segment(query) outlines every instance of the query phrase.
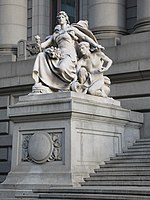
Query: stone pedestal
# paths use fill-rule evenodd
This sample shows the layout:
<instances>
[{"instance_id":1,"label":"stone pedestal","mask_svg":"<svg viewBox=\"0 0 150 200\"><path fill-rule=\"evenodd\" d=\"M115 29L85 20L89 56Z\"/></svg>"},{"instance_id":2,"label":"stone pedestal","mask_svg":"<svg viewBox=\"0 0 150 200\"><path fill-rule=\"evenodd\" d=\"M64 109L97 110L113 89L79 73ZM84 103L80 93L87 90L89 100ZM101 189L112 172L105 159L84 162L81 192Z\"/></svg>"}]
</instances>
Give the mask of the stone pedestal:
<instances>
[{"instance_id":1,"label":"stone pedestal","mask_svg":"<svg viewBox=\"0 0 150 200\"><path fill-rule=\"evenodd\" d=\"M133 112L120 107L120 102L109 98L104 98L71 92L60 92L51 94L28 95L19 98L19 102L14 105L9 107L9 116L12 122L13 145L12 152L12 162L11 171L2 185L12 184L30 188L34 188L56 186L74 186L79 184L79 182L102 163L106 160L109 160L110 156L114 156L118 152L120 152L139 137L140 133L140 128L143 121L143 114Z\"/></svg>"}]
</instances>

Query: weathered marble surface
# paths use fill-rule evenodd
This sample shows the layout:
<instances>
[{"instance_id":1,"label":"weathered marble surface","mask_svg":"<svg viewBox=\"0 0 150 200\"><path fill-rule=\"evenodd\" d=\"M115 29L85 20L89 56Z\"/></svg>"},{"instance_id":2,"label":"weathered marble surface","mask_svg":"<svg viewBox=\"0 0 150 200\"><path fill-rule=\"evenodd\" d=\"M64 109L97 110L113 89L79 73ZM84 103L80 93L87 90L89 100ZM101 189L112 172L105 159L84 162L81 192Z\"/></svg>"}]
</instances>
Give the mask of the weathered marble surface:
<instances>
[{"instance_id":1,"label":"weathered marble surface","mask_svg":"<svg viewBox=\"0 0 150 200\"><path fill-rule=\"evenodd\" d=\"M77 23L72 24L70 25L68 16L64 11L60 11L57 16L57 23L58 23L54 29L54 33L46 38L47 41L41 42L40 37L38 35L35 37L37 46L39 47L39 52L36 58L34 65L32 74L35 84L32 88L32 92L36 94L39 93L49 93L61 91L70 91L70 90L82 93L86 93L98 96L107 97L110 91L110 79L102 74L109 69L112 64L112 60L101 51L105 49L98 42L92 32L88 28L88 22L85 20L81 20Z\"/></svg>"}]
</instances>

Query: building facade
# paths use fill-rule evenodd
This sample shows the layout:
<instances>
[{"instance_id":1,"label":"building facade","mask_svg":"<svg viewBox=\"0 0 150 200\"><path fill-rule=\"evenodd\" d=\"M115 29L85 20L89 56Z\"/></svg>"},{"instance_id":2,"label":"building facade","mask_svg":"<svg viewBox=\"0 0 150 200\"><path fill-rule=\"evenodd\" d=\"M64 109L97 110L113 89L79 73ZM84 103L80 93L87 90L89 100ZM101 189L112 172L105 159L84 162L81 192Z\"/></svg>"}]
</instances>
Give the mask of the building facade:
<instances>
[{"instance_id":1,"label":"building facade","mask_svg":"<svg viewBox=\"0 0 150 200\"><path fill-rule=\"evenodd\" d=\"M33 84L33 80L31 76L35 56L28 55L26 48L26 41L30 42L34 40L34 35L39 35L42 40L51 33L55 25L55 19L58 11L65 10L69 15L71 23L76 22L81 19L88 20L89 24L89 28L96 36L100 44L105 47L105 52L113 61L113 65L107 73L107 75L111 80L111 92L110 96L121 101L121 107L144 113L144 124L141 133L141 138L149 138L150 120L150 64L150 55L149 51L150 47L150 0L73 0L0 0L0 181L2 183L10 169L11 159L12 129L12 125L8 115L9 109L9 105L13 105L17 101L19 96L30 93Z\"/></svg>"}]
</instances>

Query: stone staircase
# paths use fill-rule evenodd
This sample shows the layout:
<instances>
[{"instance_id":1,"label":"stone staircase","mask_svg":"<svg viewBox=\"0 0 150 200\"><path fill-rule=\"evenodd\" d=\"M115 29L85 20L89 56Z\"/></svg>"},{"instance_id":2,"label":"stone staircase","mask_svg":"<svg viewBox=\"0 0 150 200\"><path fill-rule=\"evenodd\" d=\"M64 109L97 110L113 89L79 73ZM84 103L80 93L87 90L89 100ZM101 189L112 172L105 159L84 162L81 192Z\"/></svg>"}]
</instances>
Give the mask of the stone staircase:
<instances>
[{"instance_id":1,"label":"stone staircase","mask_svg":"<svg viewBox=\"0 0 150 200\"><path fill-rule=\"evenodd\" d=\"M123 186L150 187L150 141L149 139L145 140L138 140L130 147L127 148L129 149L120 154L118 154L114 157L110 158L110 161L105 161L105 165L101 165L100 168L95 170L95 173L90 174L90 178L84 178L85 182L81 183L82 186Z\"/></svg>"},{"instance_id":2,"label":"stone staircase","mask_svg":"<svg viewBox=\"0 0 150 200\"><path fill-rule=\"evenodd\" d=\"M16 199L21 200L34 200L38 199L51 200L49 199L58 200L63 199L67 200L76 199L86 199L91 200L95 199L112 200L110 199L117 200L150 200L150 139L142 139L136 141L132 146L122 153L117 154L116 157L111 157L110 161L106 161L105 164L100 166L99 169L95 169L93 174L92 172L89 177L84 179L84 182L81 183L81 187L75 188L54 188L33 190L33 193L29 194L25 194L21 193L16 195Z\"/></svg>"}]
</instances>

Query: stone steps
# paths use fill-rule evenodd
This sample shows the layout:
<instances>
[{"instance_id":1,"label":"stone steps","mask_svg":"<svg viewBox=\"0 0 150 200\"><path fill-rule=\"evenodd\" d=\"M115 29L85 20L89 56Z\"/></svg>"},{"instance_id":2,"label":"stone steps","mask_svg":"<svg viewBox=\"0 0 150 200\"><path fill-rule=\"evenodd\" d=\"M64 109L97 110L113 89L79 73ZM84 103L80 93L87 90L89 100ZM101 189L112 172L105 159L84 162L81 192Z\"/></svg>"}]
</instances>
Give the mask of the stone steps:
<instances>
[{"instance_id":1,"label":"stone steps","mask_svg":"<svg viewBox=\"0 0 150 200\"><path fill-rule=\"evenodd\" d=\"M90 180L88 181L87 181L83 183L80 184L83 186L149 186L150 188L150 181L145 180L147 181L140 180L142 181L130 181L132 180L128 181L123 180L121 181L114 180L112 181L108 180L104 181L99 181L95 180L95 181Z\"/></svg>"},{"instance_id":2,"label":"stone steps","mask_svg":"<svg viewBox=\"0 0 150 200\"><path fill-rule=\"evenodd\" d=\"M74 199L74 200L79 199L87 199L91 200L95 199L108 200L118 200L116 199L123 200L141 200L141 199L145 200L149 200L150 197L141 196L135 195L137 196L129 195L124 195L124 196L117 194L119 195L105 194L71 194L73 193L69 194L70 193L66 194L62 193L63 194L53 193L51 194L41 194L39 198L42 199L46 200L53 199L58 200L63 199L67 200Z\"/></svg>"},{"instance_id":3,"label":"stone steps","mask_svg":"<svg viewBox=\"0 0 150 200\"><path fill-rule=\"evenodd\" d=\"M144 171L146 170L142 171L138 171L139 170L135 171L113 171L113 174L112 171L105 171L107 172L103 171L98 172L94 173L92 173L91 172L90 177L97 176L133 176L131 177L138 176L150 176L150 171Z\"/></svg>"},{"instance_id":4,"label":"stone steps","mask_svg":"<svg viewBox=\"0 0 150 200\"><path fill-rule=\"evenodd\" d=\"M112 164L119 163L117 164L122 163L138 163L136 164L141 163L149 163L150 165L150 158L146 159L145 158L141 159L137 159L135 158L133 159L118 159L107 161L105 161L105 164Z\"/></svg>"},{"instance_id":5,"label":"stone steps","mask_svg":"<svg viewBox=\"0 0 150 200\"><path fill-rule=\"evenodd\" d=\"M18 200L35 200L39 199L50 200L50 199L57 200L65 199L66 200L76 200L81 199L94 200L94 199L105 200L150 200L150 139L145 139L147 140L141 139L143 140L138 140L124 152L116 154L116 157L111 157L109 161L105 161L106 164L100 165L98 169L95 169L93 173L90 173L88 178L84 178L84 180L81 184L81 187L71 188L65 188L67 187L61 188L57 188L43 189L33 190L33 194L20 194L15 198Z\"/></svg>"},{"instance_id":6,"label":"stone steps","mask_svg":"<svg viewBox=\"0 0 150 200\"><path fill-rule=\"evenodd\" d=\"M137 173L142 171L146 171L149 172L150 171L150 167L133 167L135 168L131 167L127 167L129 168L125 167L116 168L118 167L114 168L108 167L104 168L106 167L102 168L96 169L93 171L98 172L113 172L111 173L116 172L132 172L136 171Z\"/></svg>"},{"instance_id":7,"label":"stone steps","mask_svg":"<svg viewBox=\"0 0 150 200\"><path fill-rule=\"evenodd\" d=\"M118 156L121 157L119 156L126 157L130 156L128 157L133 156L143 156L141 155L146 156L144 155L150 156L150 151L146 151L142 152L144 151L139 152L135 151L127 151L125 152L116 154L117 158Z\"/></svg>"},{"instance_id":8,"label":"stone steps","mask_svg":"<svg viewBox=\"0 0 150 200\"><path fill-rule=\"evenodd\" d=\"M149 142L150 144L150 138L147 138L143 139L138 139L137 138L136 143L140 143L144 142L145 143ZM135 144L135 143L134 142L134 144Z\"/></svg>"},{"instance_id":9,"label":"stone steps","mask_svg":"<svg viewBox=\"0 0 150 200\"><path fill-rule=\"evenodd\" d=\"M16 199L17 198L4 198L0 199L1 200L16 200ZM19 198L17 200L21 200L23 199Z\"/></svg>"},{"instance_id":10,"label":"stone steps","mask_svg":"<svg viewBox=\"0 0 150 200\"><path fill-rule=\"evenodd\" d=\"M110 160L109 161L105 161L105 164L101 165L99 169L95 169L94 172L96 173L91 173L88 178L85 178L83 183L82 181L81 185L84 186L133 186L137 186L141 187L145 186L149 187L150 185L150 139L145 139L147 140L137 140L135 143L122 153L117 153L116 157L110 158Z\"/></svg>"},{"instance_id":11,"label":"stone steps","mask_svg":"<svg viewBox=\"0 0 150 200\"><path fill-rule=\"evenodd\" d=\"M138 163L132 162L130 163L114 163L110 164L112 163L108 163L105 165L100 165L100 168L118 168L123 167L124 168L128 168L133 167L131 168L145 167L150 168L150 163L140 163L136 162Z\"/></svg>"},{"instance_id":12,"label":"stone steps","mask_svg":"<svg viewBox=\"0 0 150 200\"><path fill-rule=\"evenodd\" d=\"M120 188L114 187L109 187L109 185L106 189L106 187L90 187L70 188L58 188L43 190L34 190L33 192L34 194L38 194L39 199L45 199L43 200L53 199L58 200L63 199L67 200L72 199L90 199L88 200L97 199L103 199L112 200L110 199L119 200L137 200L146 199L144 200L150 199L150 192L149 188L145 188L142 190L138 187L131 188L119 187ZM20 200L21 198L25 200L24 196L22 195L23 196L19 195L17 199ZM36 200L38 198L36 197L34 198L30 199L32 200Z\"/></svg>"},{"instance_id":13,"label":"stone steps","mask_svg":"<svg viewBox=\"0 0 150 200\"><path fill-rule=\"evenodd\" d=\"M117 181L115 182L120 181L148 181L146 182L150 181L150 176L145 176L147 175L143 176L139 176L135 175L136 176L125 175L127 176L123 175L122 176L118 175L118 176L113 175L111 176L95 176L88 178L84 178L85 181Z\"/></svg>"},{"instance_id":14,"label":"stone steps","mask_svg":"<svg viewBox=\"0 0 150 200\"><path fill-rule=\"evenodd\" d=\"M143 152L141 153L146 152L150 152L150 148L133 148L129 147L131 148L123 152L128 153L135 152L139 153L137 152Z\"/></svg>"},{"instance_id":15,"label":"stone steps","mask_svg":"<svg viewBox=\"0 0 150 200\"><path fill-rule=\"evenodd\" d=\"M146 160L150 159L150 155L134 155L132 156L131 154L130 156L126 157L128 156L122 156L110 157L110 160L130 160L130 161L135 159L139 159L137 160L142 159L146 159Z\"/></svg>"},{"instance_id":16,"label":"stone steps","mask_svg":"<svg viewBox=\"0 0 150 200\"><path fill-rule=\"evenodd\" d=\"M32 196L33 194L32 189L28 190L25 189L25 185L23 188L16 188L15 185L11 185L3 186L5 185L0 185L0 200L16 200L16 197L15 199L16 194L22 193L26 195L26 193L28 197ZM34 196L35 198L35 193ZM22 199L17 199L20 200Z\"/></svg>"},{"instance_id":17,"label":"stone steps","mask_svg":"<svg viewBox=\"0 0 150 200\"><path fill-rule=\"evenodd\" d=\"M150 144L142 144L138 145L140 144L136 145L138 144L128 147L128 149L150 149Z\"/></svg>"}]
</instances>

